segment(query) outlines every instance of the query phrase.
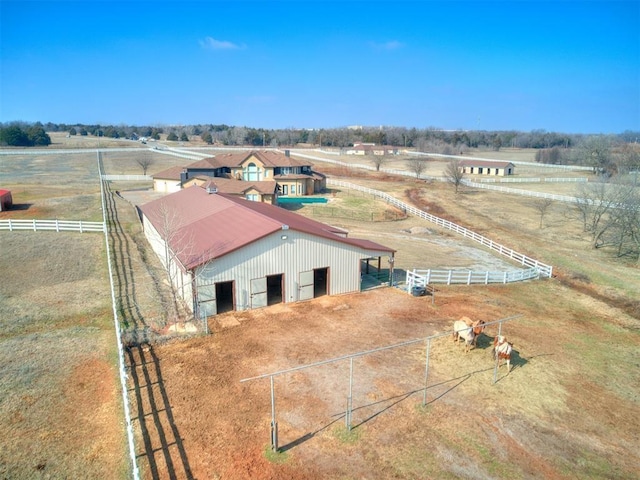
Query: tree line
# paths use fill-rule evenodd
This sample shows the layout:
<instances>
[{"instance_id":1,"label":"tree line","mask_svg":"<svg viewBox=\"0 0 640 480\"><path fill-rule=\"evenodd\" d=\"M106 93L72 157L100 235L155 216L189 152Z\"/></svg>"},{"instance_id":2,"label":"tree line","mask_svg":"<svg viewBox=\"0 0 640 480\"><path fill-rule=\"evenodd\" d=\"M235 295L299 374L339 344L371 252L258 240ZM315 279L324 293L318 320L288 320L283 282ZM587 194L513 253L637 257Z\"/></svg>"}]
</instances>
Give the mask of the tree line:
<instances>
[{"instance_id":1,"label":"tree line","mask_svg":"<svg viewBox=\"0 0 640 480\"><path fill-rule=\"evenodd\" d=\"M10 125L6 127L0 127L0 146L18 146L22 147L41 146L46 146L51 144L51 139L44 129L41 125L32 125L24 128L17 125Z\"/></svg>"},{"instance_id":2,"label":"tree line","mask_svg":"<svg viewBox=\"0 0 640 480\"><path fill-rule=\"evenodd\" d=\"M571 164L592 166L597 173L611 175L640 168L637 145L640 132L628 130L620 134L605 135L568 134L535 130L529 132L511 131L488 131L444 130L431 127L423 129L400 127L348 127L325 129L267 129L221 124L201 124L181 126L152 126L45 123L11 122L0 126L0 145L17 146L49 145L51 141L46 132L66 132L70 135L91 136L137 140L143 138L160 140L163 134L168 141L188 142L196 137L208 144L221 146L290 147L305 145L323 148L347 148L359 142L408 148L421 152L451 155L463 155L470 149L488 149L496 151L506 147L536 149L536 162L548 164Z\"/></svg>"}]
</instances>

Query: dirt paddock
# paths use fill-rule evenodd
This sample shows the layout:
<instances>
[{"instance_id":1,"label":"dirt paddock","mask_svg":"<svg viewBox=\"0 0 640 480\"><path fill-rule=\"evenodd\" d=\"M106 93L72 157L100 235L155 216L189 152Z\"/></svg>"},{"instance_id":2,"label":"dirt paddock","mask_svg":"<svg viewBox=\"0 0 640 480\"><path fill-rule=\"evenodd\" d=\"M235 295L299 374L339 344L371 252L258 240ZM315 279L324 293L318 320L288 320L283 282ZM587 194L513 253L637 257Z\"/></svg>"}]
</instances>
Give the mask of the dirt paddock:
<instances>
[{"instance_id":1,"label":"dirt paddock","mask_svg":"<svg viewBox=\"0 0 640 480\"><path fill-rule=\"evenodd\" d=\"M623 399L625 388L614 393L589 373L588 365L582 365L572 337L596 336L603 327L574 315L576 304L562 306L562 287L543 281L510 286L441 289L433 305L431 297L414 297L398 289L386 288L350 295L318 298L309 302L221 315L210 320L211 336L141 348L129 353L135 375L143 379L137 397L163 399L138 427L139 445L147 447L138 458L145 478L254 479L495 478L596 478L602 475L628 479L640 464L636 449L639 423L633 403ZM248 378L449 331L455 319L465 316L490 322L514 315L523 316L503 324L502 331L516 346L509 375L503 365L494 385L490 343L498 327L488 326L475 349L467 353L448 336L431 341L426 408L423 404L426 341L354 358L351 432L344 427L350 376L349 359L273 377L279 454L269 456L271 409L270 378L241 382ZM595 315L611 315L606 305L596 305L585 297ZM144 396L142 390L152 388L156 395ZM554 315L565 315L561 324Z\"/></svg>"}]
</instances>

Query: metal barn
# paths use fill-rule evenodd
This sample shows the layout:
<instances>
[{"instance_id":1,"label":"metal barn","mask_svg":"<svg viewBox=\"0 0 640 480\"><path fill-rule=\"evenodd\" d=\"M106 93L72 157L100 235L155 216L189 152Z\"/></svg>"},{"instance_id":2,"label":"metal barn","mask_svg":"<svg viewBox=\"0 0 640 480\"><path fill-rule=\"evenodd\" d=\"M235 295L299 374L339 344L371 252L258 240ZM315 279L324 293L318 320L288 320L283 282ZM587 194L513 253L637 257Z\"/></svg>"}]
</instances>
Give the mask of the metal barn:
<instances>
[{"instance_id":1,"label":"metal barn","mask_svg":"<svg viewBox=\"0 0 640 480\"><path fill-rule=\"evenodd\" d=\"M216 193L194 186L172 194L142 206L144 232L153 249L170 271L172 280L184 300L199 317L206 317L232 310L246 310L282 302L286 303L306 300L320 296L359 292L362 272L371 261L385 268L393 266L394 250L369 240L348 238L346 231L318 222L266 203L248 201L237 197Z\"/></svg>"}]
</instances>

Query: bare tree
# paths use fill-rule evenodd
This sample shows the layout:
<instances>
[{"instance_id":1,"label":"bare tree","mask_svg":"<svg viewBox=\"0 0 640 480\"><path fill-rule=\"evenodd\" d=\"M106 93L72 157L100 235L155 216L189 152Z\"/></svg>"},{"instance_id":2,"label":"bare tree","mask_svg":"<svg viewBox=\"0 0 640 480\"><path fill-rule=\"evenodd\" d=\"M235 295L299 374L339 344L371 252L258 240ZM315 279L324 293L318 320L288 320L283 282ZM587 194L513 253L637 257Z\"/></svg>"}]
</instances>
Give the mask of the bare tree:
<instances>
[{"instance_id":1,"label":"bare tree","mask_svg":"<svg viewBox=\"0 0 640 480\"><path fill-rule=\"evenodd\" d=\"M166 202L162 202L158 208L159 221L157 225L157 229L163 243L163 250L161 260L171 292L170 316L176 319L180 318L181 305L182 297L179 292L179 278L182 272L180 268L181 263L180 258L188 257L193 249L193 241L192 237L188 237L181 228L181 217L179 212L175 209L170 207Z\"/></svg>"},{"instance_id":2,"label":"bare tree","mask_svg":"<svg viewBox=\"0 0 640 480\"><path fill-rule=\"evenodd\" d=\"M609 214L616 206L619 201L618 195L619 193L612 182L605 176L600 176L596 182L591 182L578 184L576 208L583 224L583 231L591 233L593 246L597 248L600 244L602 236L609 227Z\"/></svg>"},{"instance_id":3,"label":"bare tree","mask_svg":"<svg viewBox=\"0 0 640 480\"><path fill-rule=\"evenodd\" d=\"M427 166L427 162L425 158L419 157L413 157L407 161L407 165L411 172L415 173L416 178L420 178L421 174L425 171Z\"/></svg>"},{"instance_id":4,"label":"bare tree","mask_svg":"<svg viewBox=\"0 0 640 480\"><path fill-rule=\"evenodd\" d=\"M532 202L533 207L536 209L540 216L539 225L539 229L543 229L543 221L544 217L553 203L552 199L546 198L538 198Z\"/></svg>"},{"instance_id":5,"label":"bare tree","mask_svg":"<svg viewBox=\"0 0 640 480\"><path fill-rule=\"evenodd\" d=\"M376 155L374 154L372 159L372 163L373 163L376 169L376 171L379 171L381 167L386 161L387 160L386 155Z\"/></svg>"},{"instance_id":6,"label":"bare tree","mask_svg":"<svg viewBox=\"0 0 640 480\"><path fill-rule=\"evenodd\" d=\"M143 175L147 175L147 173L149 166L153 164L153 159L149 157L145 156L137 158L137 163L141 166L143 171Z\"/></svg>"},{"instance_id":7,"label":"bare tree","mask_svg":"<svg viewBox=\"0 0 640 480\"><path fill-rule=\"evenodd\" d=\"M446 166L444 174L447 181L455 186L455 192L457 195L459 187L463 182L465 174L459 159L453 159Z\"/></svg>"}]
</instances>

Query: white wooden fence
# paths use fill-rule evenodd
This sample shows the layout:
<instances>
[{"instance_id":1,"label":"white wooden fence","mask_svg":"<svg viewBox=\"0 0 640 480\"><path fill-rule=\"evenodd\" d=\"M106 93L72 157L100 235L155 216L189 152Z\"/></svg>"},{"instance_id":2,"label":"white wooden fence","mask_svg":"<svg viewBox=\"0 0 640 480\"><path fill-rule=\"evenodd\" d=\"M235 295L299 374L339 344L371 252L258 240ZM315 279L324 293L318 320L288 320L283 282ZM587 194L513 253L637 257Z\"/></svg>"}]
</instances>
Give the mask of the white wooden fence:
<instances>
[{"instance_id":1,"label":"white wooden fence","mask_svg":"<svg viewBox=\"0 0 640 480\"><path fill-rule=\"evenodd\" d=\"M103 174L102 179L106 181L152 181L154 178L150 175L133 175L131 174L127 175Z\"/></svg>"},{"instance_id":2,"label":"white wooden fence","mask_svg":"<svg viewBox=\"0 0 640 480\"><path fill-rule=\"evenodd\" d=\"M531 267L527 269L497 272L483 271L478 272L459 270L420 270L416 269L406 272L406 281L407 289L410 293L413 287L425 287L431 284L444 284L449 285L456 284L469 285L473 284L508 283L536 279L540 277L540 268Z\"/></svg>"},{"instance_id":3,"label":"white wooden fence","mask_svg":"<svg viewBox=\"0 0 640 480\"><path fill-rule=\"evenodd\" d=\"M9 219L7 220L0 220L0 230L18 231L19 230L44 231L70 231L83 233L86 232L104 232L106 231L104 222L75 221L57 220L47 220L27 219L23 220Z\"/></svg>"},{"instance_id":4,"label":"white wooden fence","mask_svg":"<svg viewBox=\"0 0 640 480\"><path fill-rule=\"evenodd\" d=\"M511 260L537 272L534 278L539 276L548 278L552 276L552 267L495 242L466 228L444 219L432 215L402 201L388 194L362 186L332 179L327 179L327 183L330 185L340 186L364 192L380 198L412 215L416 216L479 243L502 256L508 257ZM513 271L513 275L519 275Z\"/></svg>"},{"instance_id":5,"label":"white wooden fence","mask_svg":"<svg viewBox=\"0 0 640 480\"><path fill-rule=\"evenodd\" d=\"M565 178L561 177L555 178L545 178L536 177L532 178L487 178L478 180L482 183L588 183L588 178L581 177L571 178Z\"/></svg>"}]
</instances>

